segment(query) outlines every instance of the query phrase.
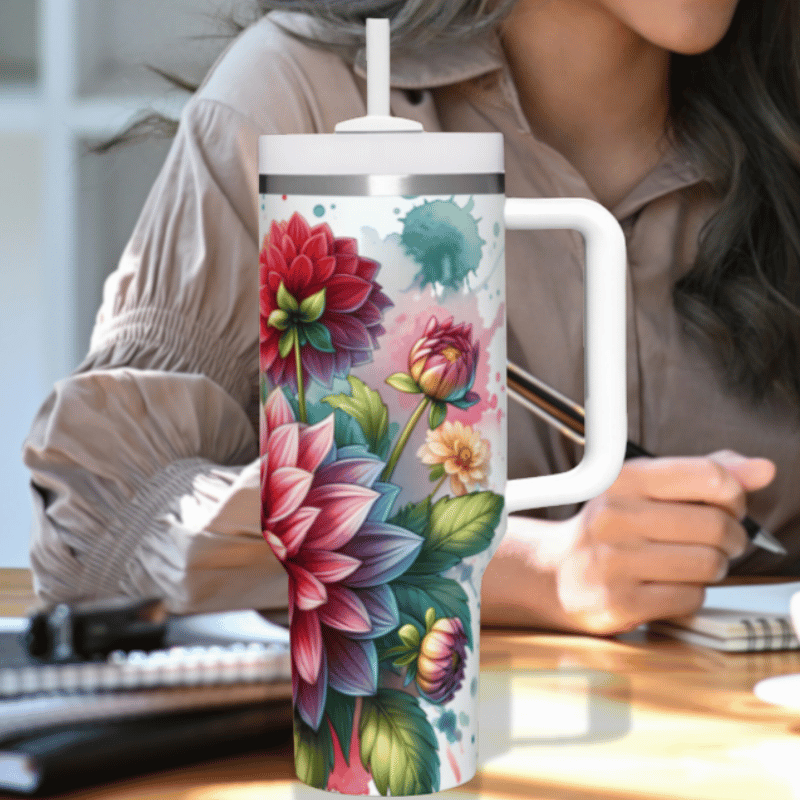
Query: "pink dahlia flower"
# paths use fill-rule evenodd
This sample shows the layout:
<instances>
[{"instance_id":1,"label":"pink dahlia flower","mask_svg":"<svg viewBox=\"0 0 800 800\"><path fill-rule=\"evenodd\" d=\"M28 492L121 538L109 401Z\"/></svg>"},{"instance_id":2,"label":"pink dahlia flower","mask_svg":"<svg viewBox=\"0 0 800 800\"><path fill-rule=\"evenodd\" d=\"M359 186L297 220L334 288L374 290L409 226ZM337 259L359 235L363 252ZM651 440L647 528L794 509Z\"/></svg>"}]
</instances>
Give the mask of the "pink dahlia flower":
<instances>
[{"instance_id":1,"label":"pink dahlia flower","mask_svg":"<svg viewBox=\"0 0 800 800\"><path fill-rule=\"evenodd\" d=\"M415 678L417 685L427 698L438 703L449 702L460 687L464 678L466 655L466 637L460 618L441 618L436 620L421 641L417 663L417 670Z\"/></svg>"},{"instance_id":2,"label":"pink dahlia flower","mask_svg":"<svg viewBox=\"0 0 800 800\"><path fill-rule=\"evenodd\" d=\"M293 351L280 355L279 344L287 326L298 327L304 385L312 377L330 388L333 376L345 377L351 368L371 361L373 347L378 348L378 337L386 332L381 323L384 310L392 305L374 278L380 266L378 262L359 256L355 238L334 238L329 224L323 223L313 227L296 211L288 221L273 222L262 244L260 255L260 366L274 386L287 385L297 391L296 358ZM269 324L270 315L279 309L278 295L281 284L298 306L324 289L324 307L319 317L315 312L307 317L299 311L289 312L278 328Z\"/></svg>"},{"instance_id":3,"label":"pink dahlia flower","mask_svg":"<svg viewBox=\"0 0 800 800\"><path fill-rule=\"evenodd\" d=\"M472 345L472 325L464 323L454 326L452 317L441 323L433 315L427 324L422 337L413 345L409 355L409 373L427 397L437 401L450 403L462 409L472 406L479 400L479 396L471 391L475 378L479 354L478 345Z\"/></svg>"},{"instance_id":4,"label":"pink dahlia flower","mask_svg":"<svg viewBox=\"0 0 800 800\"><path fill-rule=\"evenodd\" d=\"M375 483L385 464L361 446L336 447L333 414L313 425L298 423L281 389L274 389L267 399L262 422L262 527L264 536L289 575L289 610L295 708L306 722L317 730L322 718L328 686L351 696L371 695L377 691L378 659L373 639L388 633L398 625L398 606L388 582L406 571L416 557L424 540L412 532L384 522L400 489L389 484Z\"/></svg>"}]
</instances>

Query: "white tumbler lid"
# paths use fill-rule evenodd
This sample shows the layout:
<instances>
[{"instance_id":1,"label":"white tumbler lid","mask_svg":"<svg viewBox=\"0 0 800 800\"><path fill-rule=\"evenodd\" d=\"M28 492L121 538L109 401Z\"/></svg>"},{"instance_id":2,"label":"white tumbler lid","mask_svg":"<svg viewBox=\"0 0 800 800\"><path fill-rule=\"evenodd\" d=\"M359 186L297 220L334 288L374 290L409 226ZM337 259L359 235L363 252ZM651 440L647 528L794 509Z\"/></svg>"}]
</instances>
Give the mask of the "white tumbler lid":
<instances>
[{"instance_id":1,"label":"white tumbler lid","mask_svg":"<svg viewBox=\"0 0 800 800\"><path fill-rule=\"evenodd\" d=\"M398 175L481 174L504 172L503 137L501 133L421 132L370 132L372 133L263 135L259 137L259 173L273 175L346 175L365 174Z\"/></svg>"}]
</instances>

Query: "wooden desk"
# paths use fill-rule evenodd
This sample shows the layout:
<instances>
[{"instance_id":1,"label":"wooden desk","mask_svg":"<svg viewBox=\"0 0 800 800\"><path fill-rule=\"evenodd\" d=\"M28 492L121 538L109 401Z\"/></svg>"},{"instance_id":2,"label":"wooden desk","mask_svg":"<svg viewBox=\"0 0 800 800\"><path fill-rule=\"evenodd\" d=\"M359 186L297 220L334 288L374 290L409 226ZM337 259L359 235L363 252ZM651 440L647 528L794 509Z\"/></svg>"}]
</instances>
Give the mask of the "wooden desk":
<instances>
[{"instance_id":1,"label":"wooden desk","mask_svg":"<svg viewBox=\"0 0 800 800\"><path fill-rule=\"evenodd\" d=\"M638 632L612 639L485 629L481 642L482 675L481 768L473 782L447 793L454 800L505 798L531 800L782 800L800 797L800 715L764 704L752 695L752 685L765 676L800 672L800 653L725 654ZM308 800L322 796L295 783L289 741L273 750L151 775L60 796L65 800ZM32 599L26 574L0 569L0 614L20 613Z\"/></svg>"},{"instance_id":2,"label":"wooden desk","mask_svg":"<svg viewBox=\"0 0 800 800\"><path fill-rule=\"evenodd\" d=\"M36 597L33 591L30 572L25 569L18 569L0 568L0 616L24 616L37 602Z\"/></svg>"}]
</instances>

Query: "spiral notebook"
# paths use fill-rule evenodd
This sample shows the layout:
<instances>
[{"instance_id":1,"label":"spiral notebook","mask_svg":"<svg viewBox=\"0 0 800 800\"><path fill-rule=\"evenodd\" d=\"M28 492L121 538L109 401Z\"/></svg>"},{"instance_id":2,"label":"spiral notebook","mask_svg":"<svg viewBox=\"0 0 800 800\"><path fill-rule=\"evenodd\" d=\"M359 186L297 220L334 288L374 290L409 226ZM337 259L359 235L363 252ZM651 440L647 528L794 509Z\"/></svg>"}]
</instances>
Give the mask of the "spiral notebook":
<instances>
[{"instance_id":1,"label":"spiral notebook","mask_svg":"<svg viewBox=\"0 0 800 800\"><path fill-rule=\"evenodd\" d=\"M106 661L62 664L40 664L29 657L21 639L28 621L12 617L0 620L0 741L62 724L127 719L151 715L218 708L286 699L292 697L288 630L263 619L257 612L246 611L181 618L170 621L165 649L150 652L112 653Z\"/></svg>"},{"instance_id":2,"label":"spiral notebook","mask_svg":"<svg viewBox=\"0 0 800 800\"><path fill-rule=\"evenodd\" d=\"M735 586L716 586L707 588L705 603L699 611L692 615L651 622L648 626L650 630L689 642L725 651L738 652L798 649L800 645L791 622L789 607L791 596L800 591L800 582L752 584Z\"/></svg>"}]
</instances>

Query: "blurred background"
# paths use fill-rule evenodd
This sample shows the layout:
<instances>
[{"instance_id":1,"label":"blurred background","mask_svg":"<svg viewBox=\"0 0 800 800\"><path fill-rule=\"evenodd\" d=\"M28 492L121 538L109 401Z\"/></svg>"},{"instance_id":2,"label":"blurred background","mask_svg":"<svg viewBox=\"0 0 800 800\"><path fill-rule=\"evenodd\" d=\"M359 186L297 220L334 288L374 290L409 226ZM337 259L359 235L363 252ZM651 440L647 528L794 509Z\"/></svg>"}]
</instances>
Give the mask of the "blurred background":
<instances>
[{"instance_id":1,"label":"blurred background","mask_svg":"<svg viewBox=\"0 0 800 800\"><path fill-rule=\"evenodd\" d=\"M0 507L4 512L0 533L0 567L27 567L31 512L27 473L21 462L21 446L34 415L56 381L68 374L84 357L105 277L114 269L169 147L169 140L149 138L98 155L89 149L122 129L136 114L153 110L176 119L189 95L156 75L147 64L198 83L229 38L228 18L253 19L253 3L246 0L0 0L0 375L5 375L0 392L0 418L5 426L0 441Z\"/></svg>"}]
</instances>

